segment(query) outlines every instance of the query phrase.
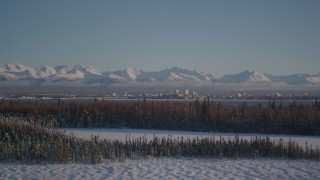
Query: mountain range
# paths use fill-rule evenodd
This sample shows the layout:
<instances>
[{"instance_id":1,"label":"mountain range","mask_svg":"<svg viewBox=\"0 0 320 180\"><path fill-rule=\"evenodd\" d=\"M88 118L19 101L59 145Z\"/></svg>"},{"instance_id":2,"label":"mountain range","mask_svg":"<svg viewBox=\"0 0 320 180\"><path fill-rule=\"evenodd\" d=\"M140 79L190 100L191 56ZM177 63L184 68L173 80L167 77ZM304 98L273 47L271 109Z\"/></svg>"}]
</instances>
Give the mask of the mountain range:
<instances>
[{"instance_id":1,"label":"mountain range","mask_svg":"<svg viewBox=\"0 0 320 180\"><path fill-rule=\"evenodd\" d=\"M159 71L149 72L129 67L121 70L110 72L100 72L92 66L86 65L78 65L71 67L64 65L53 67L45 66L45 65L35 68L15 63L0 66L0 82L13 82L17 83L21 81L26 82L30 81L39 84L58 84L62 82L67 82L69 83L81 81L87 84L98 84L105 85L117 83L142 82L165 82L169 83L182 82L188 83L203 82L215 84L229 84L234 83L234 84L247 82L254 83L283 83L291 85L320 85L320 73L312 75L310 74L297 74L276 76L266 73L264 74L257 71L251 71L247 70L236 74L231 74L225 75L220 78L217 78L210 74L191 70L188 70L176 67Z\"/></svg>"}]
</instances>

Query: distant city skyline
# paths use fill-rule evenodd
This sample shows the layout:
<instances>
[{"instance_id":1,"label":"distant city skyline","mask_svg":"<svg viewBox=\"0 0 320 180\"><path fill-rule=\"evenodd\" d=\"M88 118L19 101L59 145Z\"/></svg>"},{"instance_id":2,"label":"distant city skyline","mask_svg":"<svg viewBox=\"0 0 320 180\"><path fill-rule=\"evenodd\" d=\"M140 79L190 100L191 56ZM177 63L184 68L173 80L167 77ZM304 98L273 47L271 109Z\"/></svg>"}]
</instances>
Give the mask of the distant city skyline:
<instances>
[{"instance_id":1,"label":"distant city skyline","mask_svg":"<svg viewBox=\"0 0 320 180\"><path fill-rule=\"evenodd\" d=\"M0 2L0 66L9 63L18 63L32 67L44 65L54 66L63 64L71 66L78 64L91 65L101 71L112 71L131 67L148 71L155 71L176 66L191 70L196 70L212 74L216 77L220 77L225 74L233 74L241 72L247 69L270 73L276 75L287 75L295 73L304 73L315 74L320 73L320 20L320 1L314 0L302 1L298 0L264 1L248 0L238 1L234 0L226 1L191 1L187 0L159 1L72 1L43 1L37 0L27 1L5 0Z\"/></svg>"}]
</instances>

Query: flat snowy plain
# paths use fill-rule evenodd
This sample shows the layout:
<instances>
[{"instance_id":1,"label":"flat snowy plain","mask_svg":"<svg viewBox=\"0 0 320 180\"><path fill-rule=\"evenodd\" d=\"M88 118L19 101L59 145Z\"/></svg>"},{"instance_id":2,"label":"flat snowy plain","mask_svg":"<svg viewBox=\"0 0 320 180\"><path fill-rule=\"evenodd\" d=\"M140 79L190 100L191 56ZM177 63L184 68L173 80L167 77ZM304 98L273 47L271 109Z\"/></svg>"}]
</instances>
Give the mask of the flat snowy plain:
<instances>
[{"instance_id":1,"label":"flat snowy plain","mask_svg":"<svg viewBox=\"0 0 320 180\"><path fill-rule=\"evenodd\" d=\"M97 179L291 179L320 179L320 161L306 160L283 160L267 159L263 158L259 159L245 159L235 160L231 159L195 158L146 158L137 160L128 160L123 162L106 160L101 164L94 165L78 163L70 164L20 164L16 162L4 162L0 163L0 179ZM217 139L221 137L226 139L233 138L236 134L230 133L212 133L179 131L173 131L130 129L62 129L68 133L72 133L77 137L89 139L93 135L98 135L101 139L105 138L113 140L119 140L123 141L127 138L138 138L144 136L151 140L153 136L162 137L172 136L174 138L183 136L184 138L203 137L209 137L213 136ZM320 137L304 136L270 135L258 134L238 134L242 138L249 138L257 136L264 137L268 136L272 139L277 139L281 138L285 141L291 139L304 146L306 141L314 147L320 145Z\"/></svg>"},{"instance_id":2,"label":"flat snowy plain","mask_svg":"<svg viewBox=\"0 0 320 180\"><path fill-rule=\"evenodd\" d=\"M107 160L104 163L95 165L75 163L76 164L59 164L55 165L49 164L23 165L12 163L0 163L0 179L55 179L59 180L64 179L147 179L232 179L288 179L292 180L297 179L320 179L320 161L298 160L272 160L268 159L248 160L214 159L185 159L163 158L157 159L129 160L125 162L114 162Z\"/></svg>"}]
</instances>

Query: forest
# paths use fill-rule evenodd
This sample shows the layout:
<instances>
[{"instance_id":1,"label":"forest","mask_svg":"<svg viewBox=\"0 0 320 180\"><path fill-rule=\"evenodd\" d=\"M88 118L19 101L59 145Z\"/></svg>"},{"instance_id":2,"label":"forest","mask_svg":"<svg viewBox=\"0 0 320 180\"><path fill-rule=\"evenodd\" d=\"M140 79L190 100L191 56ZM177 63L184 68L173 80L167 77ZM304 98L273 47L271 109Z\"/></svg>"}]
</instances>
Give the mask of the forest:
<instances>
[{"instance_id":1,"label":"forest","mask_svg":"<svg viewBox=\"0 0 320 180\"><path fill-rule=\"evenodd\" d=\"M4 100L0 102L0 116L7 117L17 117L25 121L37 123L44 127L55 128L128 128L170 130L205 131L208 132L219 132L279 134L312 135L320 135L320 104L316 99L314 104L310 105L295 104L295 102L285 106L280 103L276 105L275 101L270 101L268 105L246 105L245 102L239 105L233 105L223 104L219 102L207 101L180 102L170 101L148 101L144 100L138 101L99 101L87 102L61 101L59 100L55 103L46 103L34 101L20 101L13 102Z\"/></svg>"},{"instance_id":2,"label":"forest","mask_svg":"<svg viewBox=\"0 0 320 180\"><path fill-rule=\"evenodd\" d=\"M242 139L236 136L234 139L213 138L195 138L191 139L182 137L174 140L172 137L162 138L155 137L150 140L144 137L133 139L128 138L125 142L114 140L100 139L96 136L92 136L90 140L85 140L54 130L42 127L38 125L14 119L8 119L0 118L0 161L19 161L23 163L38 163L42 162L53 163L72 163L76 162L89 163L102 163L104 159L124 161L128 158L134 159L143 158L176 157L174 158L187 157L218 158L234 158L232 159L247 158L251 159L260 158L297 159L309 159L320 160L320 150L318 147L314 148L310 146L301 147L292 140L285 144L281 139L278 141L272 141L267 137L263 138L253 137L249 140Z\"/></svg>"},{"instance_id":3,"label":"forest","mask_svg":"<svg viewBox=\"0 0 320 180\"><path fill-rule=\"evenodd\" d=\"M40 162L59 163L81 162L86 163L100 163L105 159L118 160L122 161L128 158L134 159L144 157L175 157L232 158L236 159L243 158L258 158L262 157L284 159L313 159L320 160L320 148L307 145L303 148L293 141L284 142L280 139L271 141L269 137L253 137L249 140L239 138L225 139L217 137L191 139L182 137L175 139L171 137L148 139L144 137L133 139L127 138L125 142L115 140L101 139L95 135L89 140L82 139L60 132L59 128L71 127L76 128L132 128L199 131L222 132L238 132L313 135L319 136L320 132L320 105L317 101L312 105L304 105L293 103L287 106L280 104L276 105L273 100L267 105L258 104L249 106L245 103L238 105L228 105L217 102L201 101L185 102L163 101L96 101L90 102L58 101L54 103L48 103L33 101L9 101L1 100L0 105L0 161L18 161L28 163L36 163Z\"/></svg>"}]
</instances>

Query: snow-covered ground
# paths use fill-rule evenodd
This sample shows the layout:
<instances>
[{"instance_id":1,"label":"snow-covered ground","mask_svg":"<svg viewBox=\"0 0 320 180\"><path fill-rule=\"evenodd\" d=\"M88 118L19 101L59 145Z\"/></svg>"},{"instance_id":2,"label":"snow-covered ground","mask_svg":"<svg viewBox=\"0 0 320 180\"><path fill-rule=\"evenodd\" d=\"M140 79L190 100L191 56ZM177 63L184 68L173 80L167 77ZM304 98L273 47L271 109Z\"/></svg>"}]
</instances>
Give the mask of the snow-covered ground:
<instances>
[{"instance_id":1,"label":"snow-covered ground","mask_svg":"<svg viewBox=\"0 0 320 180\"><path fill-rule=\"evenodd\" d=\"M123 162L106 160L101 164L92 165L79 163L69 164L47 164L43 163L37 164L20 164L17 162L0 162L0 179L97 179L291 179L320 179L320 161L308 160L283 160L267 159L263 158L259 159L242 159L238 160L230 159L198 158L145 158L137 160L130 159ZM209 137L213 136L217 138L233 138L236 134L230 133L211 133L199 132L177 131L155 130L129 129L61 129L67 133L72 133L76 136L82 138L90 138L92 134L101 136L99 138L104 138L123 141L127 138L137 138L144 136L151 140L153 136L162 137L172 136L174 138L183 136L184 138L203 137ZM314 146L320 146L320 137L302 136L269 135L257 134L238 134L241 138L250 138L256 136L266 137L267 136L273 139L277 139L281 138L285 141L290 138L304 146L306 141Z\"/></svg>"},{"instance_id":2,"label":"snow-covered ground","mask_svg":"<svg viewBox=\"0 0 320 180\"><path fill-rule=\"evenodd\" d=\"M250 160L211 159L181 159L165 158L163 159L152 159L130 160L123 162L118 162L106 161L102 164L95 165L81 164L68 164L56 165L48 164L22 165L15 163L0 163L0 179L83 179L288 179L292 180L297 179L320 179L320 161L298 160L272 160L268 159Z\"/></svg>"},{"instance_id":3,"label":"snow-covered ground","mask_svg":"<svg viewBox=\"0 0 320 180\"><path fill-rule=\"evenodd\" d=\"M199 132L181 131L159 130L132 129L110 129L106 128L96 129L74 128L67 128L61 129L67 133L71 133L75 136L81 138L90 139L92 135L99 135L100 139L105 139L125 141L127 137L128 138L134 139L145 136L148 140L152 140L154 136L160 137L165 137L172 136L172 138L177 138L182 136L185 138L190 138L190 139L198 137L200 138L209 137L213 137L220 140L220 136L226 140L229 138L234 138L237 134L240 138L249 139L256 136L261 137L270 137L271 140L279 140L280 138L285 142L289 141L289 139L293 140L301 146L305 148L306 142L313 147L320 146L320 136L309 136L287 135L261 134L254 134L238 133L240 134L232 133L221 133Z\"/></svg>"}]
</instances>

